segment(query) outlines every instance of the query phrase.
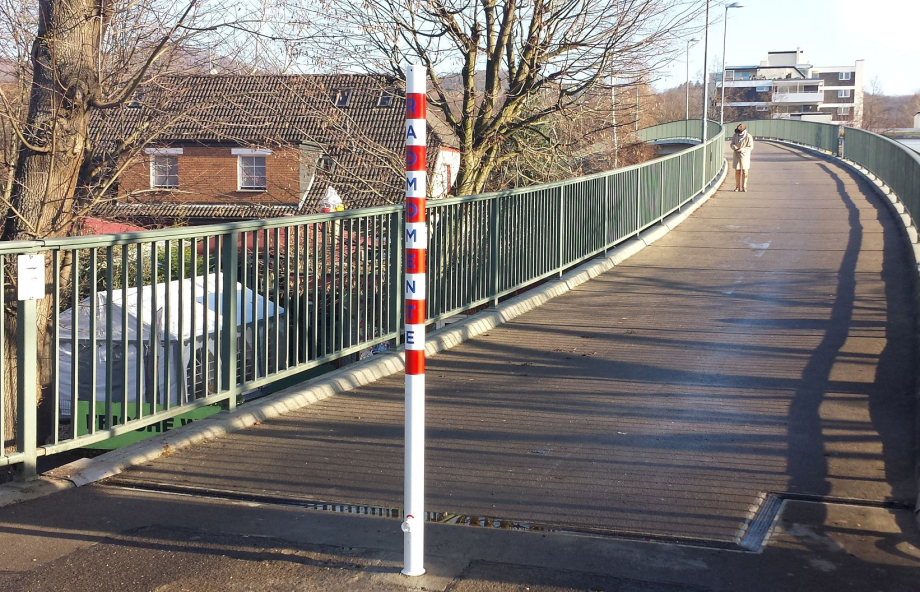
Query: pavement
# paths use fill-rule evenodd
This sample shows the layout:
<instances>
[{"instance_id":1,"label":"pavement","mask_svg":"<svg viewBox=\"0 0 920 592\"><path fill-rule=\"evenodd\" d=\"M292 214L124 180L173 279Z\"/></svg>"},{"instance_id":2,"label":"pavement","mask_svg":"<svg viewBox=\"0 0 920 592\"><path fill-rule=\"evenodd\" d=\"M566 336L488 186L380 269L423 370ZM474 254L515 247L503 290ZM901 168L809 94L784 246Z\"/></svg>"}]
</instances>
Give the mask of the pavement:
<instances>
[{"instance_id":1,"label":"pavement","mask_svg":"<svg viewBox=\"0 0 920 592\"><path fill-rule=\"evenodd\" d=\"M833 160L761 141L755 151L750 192L732 193L732 181L680 226L613 269L428 361L426 500L433 521L426 526L426 575L412 579L401 576L402 536L396 516L402 501L402 377L395 374L179 451L159 456L100 482L0 508L0 590L429 590L466 591L917 590L920 579L920 539L915 520L917 443L917 347L912 255L897 221L869 183Z\"/></svg>"}]
</instances>

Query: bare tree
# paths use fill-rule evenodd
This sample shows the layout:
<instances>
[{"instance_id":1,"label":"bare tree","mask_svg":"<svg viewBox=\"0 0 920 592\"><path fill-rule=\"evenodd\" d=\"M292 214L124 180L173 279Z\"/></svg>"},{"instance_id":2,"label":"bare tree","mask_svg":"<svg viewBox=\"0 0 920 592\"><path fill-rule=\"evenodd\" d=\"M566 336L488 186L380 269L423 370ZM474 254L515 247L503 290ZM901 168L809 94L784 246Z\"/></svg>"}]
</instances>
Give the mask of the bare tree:
<instances>
[{"instance_id":1,"label":"bare tree","mask_svg":"<svg viewBox=\"0 0 920 592\"><path fill-rule=\"evenodd\" d=\"M482 192L495 168L514 155L515 137L537 133L555 116L577 111L597 90L609 88L614 77L625 74L634 81L645 76L670 57L671 44L688 29L699 10L698 3L660 0L487 0L471 3L464 0L436 0L420 3L408 0L341 1L331 16L333 25L344 34L337 51L341 68L370 68L400 76L407 61L419 61L427 68L430 85L430 105L438 110L459 139L461 159L456 186L459 194ZM609 130L612 123L609 116L604 123Z\"/></svg>"}]
</instances>

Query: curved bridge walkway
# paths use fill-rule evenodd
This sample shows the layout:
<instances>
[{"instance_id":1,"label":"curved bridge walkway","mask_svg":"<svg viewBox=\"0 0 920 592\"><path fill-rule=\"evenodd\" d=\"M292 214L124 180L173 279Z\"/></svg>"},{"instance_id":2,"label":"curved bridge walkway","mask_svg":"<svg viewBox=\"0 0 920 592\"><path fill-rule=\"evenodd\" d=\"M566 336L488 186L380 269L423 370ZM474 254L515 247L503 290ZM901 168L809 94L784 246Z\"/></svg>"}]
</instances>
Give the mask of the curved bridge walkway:
<instances>
[{"instance_id":1,"label":"curved bridge walkway","mask_svg":"<svg viewBox=\"0 0 920 592\"><path fill-rule=\"evenodd\" d=\"M505 527L537 527L623 537L573 537L564 533L512 533L456 527L428 527L432 577L453 573L453 590L486 590L519 581L577 587L584 581L614 582L606 590L786 590L853 589L916 590L920 560L911 508L916 496L916 349L909 256L893 217L871 190L845 167L793 148L761 142L756 148L749 193L733 193L731 174L723 189L681 226L616 269L487 334L429 360L427 507L454 522L497 520ZM40 501L147 507L154 516L97 528L114 537L123 527L170 523L169 506L192 528L204 519L188 517L190 504L206 516L217 510L200 494L286 503L320 501L393 508L402 504L402 375L397 375L256 427L127 472L111 482ZM24 505L0 511L0 533L37 526ZM329 519L315 513L296 517L325 543L345 540L312 525ZM399 545L398 522L377 520L365 528ZM241 518L223 518L232 522L206 531L238 532L255 527ZM190 498L120 489L125 485L192 493ZM177 541L178 529L150 535ZM529 549L527 559L511 559L514 548ZM468 547L492 548L482 558ZM449 557L463 565L451 573ZM367 532L351 541L361 547ZM69 515L72 529L81 517Z\"/></svg>"}]
</instances>

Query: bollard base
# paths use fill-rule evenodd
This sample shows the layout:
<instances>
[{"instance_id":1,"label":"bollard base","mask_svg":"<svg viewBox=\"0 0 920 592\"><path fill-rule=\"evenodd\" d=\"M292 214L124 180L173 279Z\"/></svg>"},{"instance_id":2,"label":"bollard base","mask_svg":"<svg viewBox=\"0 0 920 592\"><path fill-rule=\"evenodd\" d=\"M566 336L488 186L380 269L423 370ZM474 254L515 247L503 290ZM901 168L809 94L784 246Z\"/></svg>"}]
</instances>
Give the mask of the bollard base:
<instances>
[{"instance_id":1,"label":"bollard base","mask_svg":"<svg viewBox=\"0 0 920 592\"><path fill-rule=\"evenodd\" d=\"M415 571L410 571L406 569L401 570L400 574L410 577L417 577L422 575L426 573L426 571L423 567L421 570Z\"/></svg>"}]
</instances>

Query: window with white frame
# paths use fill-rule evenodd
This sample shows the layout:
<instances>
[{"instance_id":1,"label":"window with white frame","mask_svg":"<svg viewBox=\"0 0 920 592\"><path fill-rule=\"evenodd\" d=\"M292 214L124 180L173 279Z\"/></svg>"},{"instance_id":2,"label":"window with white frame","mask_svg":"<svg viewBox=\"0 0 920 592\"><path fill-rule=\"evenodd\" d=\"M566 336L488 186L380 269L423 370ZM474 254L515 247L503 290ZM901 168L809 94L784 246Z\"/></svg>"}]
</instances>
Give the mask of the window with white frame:
<instances>
[{"instance_id":1,"label":"window with white frame","mask_svg":"<svg viewBox=\"0 0 920 592\"><path fill-rule=\"evenodd\" d=\"M266 156L272 153L268 150L262 149L233 149L232 153L238 157L238 188L242 191L263 191L267 188L266 169Z\"/></svg>"},{"instance_id":2,"label":"window with white frame","mask_svg":"<svg viewBox=\"0 0 920 592\"><path fill-rule=\"evenodd\" d=\"M837 110L837 114L842 116L849 115L849 112L850 108L848 107L838 107Z\"/></svg>"},{"instance_id":3,"label":"window with white frame","mask_svg":"<svg viewBox=\"0 0 920 592\"><path fill-rule=\"evenodd\" d=\"M178 156L183 153L183 148L146 148L145 152L150 158L150 185L152 189L178 189L179 183Z\"/></svg>"},{"instance_id":4,"label":"window with white frame","mask_svg":"<svg viewBox=\"0 0 920 592\"><path fill-rule=\"evenodd\" d=\"M756 92L761 93L770 91L770 86L757 86L756 88Z\"/></svg>"},{"instance_id":5,"label":"window with white frame","mask_svg":"<svg viewBox=\"0 0 920 592\"><path fill-rule=\"evenodd\" d=\"M846 89L844 90L838 90L838 98L848 98L852 95L850 89Z\"/></svg>"},{"instance_id":6,"label":"window with white frame","mask_svg":"<svg viewBox=\"0 0 920 592\"><path fill-rule=\"evenodd\" d=\"M851 80L852 74L852 72L840 72L837 78L841 81L847 81Z\"/></svg>"},{"instance_id":7,"label":"window with white frame","mask_svg":"<svg viewBox=\"0 0 920 592\"><path fill-rule=\"evenodd\" d=\"M769 111L769 107L765 105L757 105L756 107L756 111L760 112L764 112Z\"/></svg>"},{"instance_id":8,"label":"window with white frame","mask_svg":"<svg viewBox=\"0 0 920 592\"><path fill-rule=\"evenodd\" d=\"M173 189L178 188L178 157L173 155L151 154L150 169L151 188L160 189Z\"/></svg>"}]
</instances>

